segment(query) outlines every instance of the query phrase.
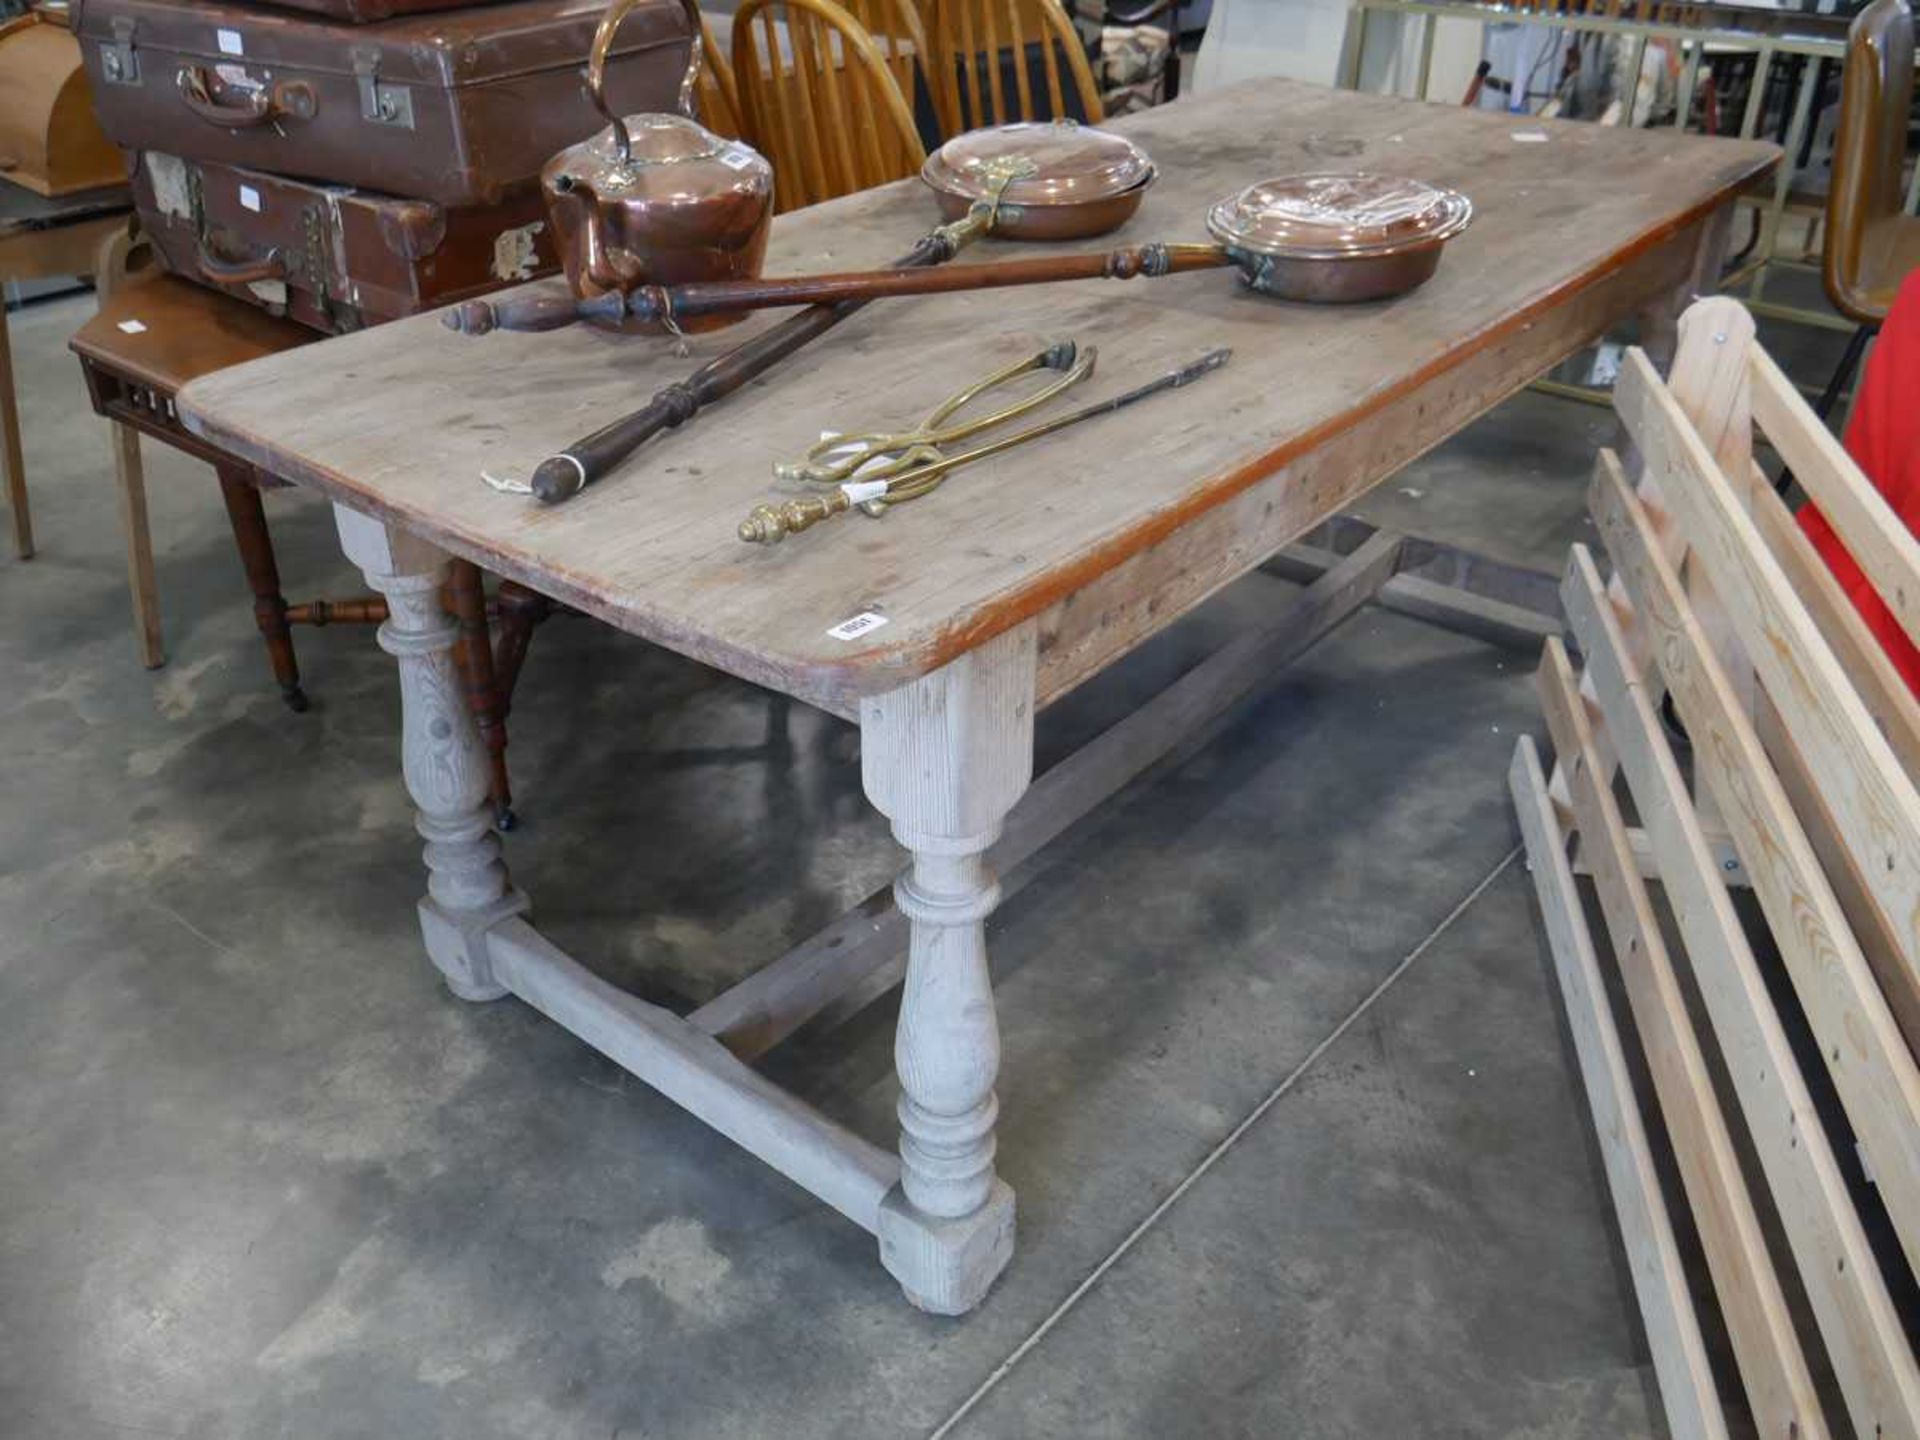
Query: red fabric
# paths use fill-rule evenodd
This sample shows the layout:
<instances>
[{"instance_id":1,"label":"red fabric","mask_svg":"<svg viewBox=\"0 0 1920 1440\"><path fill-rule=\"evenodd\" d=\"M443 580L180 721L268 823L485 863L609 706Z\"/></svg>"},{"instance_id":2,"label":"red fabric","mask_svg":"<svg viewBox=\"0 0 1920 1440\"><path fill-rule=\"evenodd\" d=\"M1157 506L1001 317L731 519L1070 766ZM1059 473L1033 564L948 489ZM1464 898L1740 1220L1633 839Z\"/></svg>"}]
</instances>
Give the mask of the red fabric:
<instances>
[{"instance_id":1,"label":"red fabric","mask_svg":"<svg viewBox=\"0 0 1920 1440\"><path fill-rule=\"evenodd\" d=\"M1905 280L1871 353L1845 441L1845 447L1911 531L1920 532L1920 271ZM1824 518L1811 503L1797 515L1801 527L1824 558L1912 690L1920 696L1920 654Z\"/></svg>"}]
</instances>

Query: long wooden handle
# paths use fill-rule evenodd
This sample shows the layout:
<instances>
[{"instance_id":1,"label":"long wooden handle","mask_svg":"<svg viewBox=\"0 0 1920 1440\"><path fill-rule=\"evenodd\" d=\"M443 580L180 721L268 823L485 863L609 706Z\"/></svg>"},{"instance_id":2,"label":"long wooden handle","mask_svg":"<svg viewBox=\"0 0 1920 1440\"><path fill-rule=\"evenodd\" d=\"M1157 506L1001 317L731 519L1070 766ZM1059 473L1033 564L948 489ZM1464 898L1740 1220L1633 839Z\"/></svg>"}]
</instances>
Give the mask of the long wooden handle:
<instances>
[{"instance_id":1,"label":"long wooden handle","mask_svg":"<svg viewBox=\"0 0 1920 1440\"><path fill-rule=\"evenodd\" d=\"M894 269L753 280L699 282L670 287L646 286L634 291L627 303L628 314L655 322L723 312L964 291L1093 278L1127 279L1137 276L1157 276L1235 264L1219 246L1190 244L1150 244L1107 251L1058 256L1046 255L1001 262L922 269Z\"/></svg>"},{"instance_id":2,"label":"long wooden handle","mask_svg":"<svg viewBox=\"0 0 1920 1440\"><path fill-rule=\"evenodd\" d=\"M702 367L684 380L663 388L643 407L607 425L540 463L529 479L534 496L546 503L560 503L608 473L649 438L686 422L707 405L735 391L863 307L863 300L811 306ZM927 235L896 264L903 268L940 266L979 231L946 226Z\"/></svg>"}]
</instances>

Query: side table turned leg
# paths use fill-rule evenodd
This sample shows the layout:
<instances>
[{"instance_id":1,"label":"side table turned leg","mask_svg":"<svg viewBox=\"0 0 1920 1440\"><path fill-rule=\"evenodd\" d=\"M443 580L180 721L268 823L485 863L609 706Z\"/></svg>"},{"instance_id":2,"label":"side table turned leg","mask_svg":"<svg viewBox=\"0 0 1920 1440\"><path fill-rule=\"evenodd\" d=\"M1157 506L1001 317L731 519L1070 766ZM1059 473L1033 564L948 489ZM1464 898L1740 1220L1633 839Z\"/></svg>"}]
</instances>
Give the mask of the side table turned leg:
<instances>
[{"instance_id":1,"label":"side table turned leg","mask_svg":"<svg viewBox=\"0 0 1920 1440\"><path fill-rule=\"evenodd\" d=\"M286 704L296 712L305 712L310 706L302 688L276 560L260 494L244 467L221 465L215 468L229 520L254 601L255 620L267 647L271 666Z\"/></svg>"},{"instance_id":2,"label":"side table turned leg","mask_svg":"<svg viewBox=\"0 0 1920 1440\"><path fill-rule=\"evenodd\" d=\"M14 549L17 557L23 560L31 558L35 551L24 465L19 418L16 404L8 322L3 295L0 295L0 470L4 470L5 491L10 512Z\"/></svg>"},{"instance_id":3,"label":"side table turned leg","mask_svg":"<svg viewBox=\"0 0 1920 1440\"><path fill-rule=\"evenodd\" d=\"M896 903L910 922L909 959L894 1051L900 1082L901 1180L882 1204L878 1231L882 1261L914 1304L936 1314L960 1314L978 1305L1013 1253L1014 1193L993 1171L999 1039L985 945L985 924L1000 894L983 858L1031 777L1036 634L1030 622L902 689L862 701L861 713L863 783L869 799L891 820L895 836L912 854L912 867L895 886Z\"/></svg>"},{"instance_id":4,"label":"side table turned leg","mask_svg":"<svg viewBox=\"0 0 1920 1440\"><path fill-rule=\"evenodd\" d=\"M143 666L150 669L165 665L165 652L154 565L139 432L123 422L108 421L137 645ZM93 273L98 300L102 305L128 280L131 251L145 242L136 238L129 226L122 224L106 236L96 251Z\"/></svg>"},{"instance_id":5,"label":"side table turned leg","mask_svg":"<svg viewBox=\"0 0 1920 1440\"><path fill-rule=\"evenodd\" d=\"M336 505L336 519L345 553L364 573L370 586L387 597L391 613L378 632L380 646L398 660L402 703L402 761L406 786L417 808L416 827L424 839L429 891L418 907L426 951L456 997L475 1001L498 998L508 991L493 975L486 944L486 931L529 907L525 896L511 887L490 811L487 755L464 699L453 656L459 628L441 605L441 590L448 577L449 559L443 552L373 518Z\"/></svg>"}]
</instances>

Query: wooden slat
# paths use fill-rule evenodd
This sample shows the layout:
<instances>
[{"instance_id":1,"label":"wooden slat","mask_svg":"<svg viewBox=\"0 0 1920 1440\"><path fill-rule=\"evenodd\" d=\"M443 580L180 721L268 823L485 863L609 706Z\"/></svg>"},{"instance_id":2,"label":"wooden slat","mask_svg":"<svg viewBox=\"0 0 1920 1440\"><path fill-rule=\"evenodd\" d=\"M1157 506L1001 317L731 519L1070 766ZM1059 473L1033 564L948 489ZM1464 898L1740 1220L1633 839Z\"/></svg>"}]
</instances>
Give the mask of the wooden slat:
<instances>
[{"instance_id":1,"label":"wooden slat","mask_svg":"<svg viewBox=\"0 0 1920 1440\"><path fill-rule=\"evenodd\" d=\"M1721 754L1723 819L1731 831L1847 1114L1879 1178L1881 1194L1911 1262L1920 1252L1920 1074L1747 715L1741 711L1696 622L1686 608L1677 575L1659 552L1652 519L1630 489L1601 478L1590 499L1596 524L1629 594L1645 643L1649 641L1698 753Z\"/></svg>"},{"instance_id":2,"label":"wooden slat","mask_svg":"<svg viewBox=\"0 0 1920 1440\"><path fill-rule=\"evenodd\" d=\"M1026 48L1028 40L1021 22L1022 0L998 0L1006 5L1012 40L1011 45L1015 77L1019 120L1031 120L1035 118L1031 87L1026 64ZM1050 50L1047 33L1042 25L1039 36L1042 51ZM996 0L985 0L992 5Z\"/></svg>"},{"instance_id":3,"label":"wooden slat","mask_svg":"<svg viewBox=\"0 0 1920 1440\"><path fill-rule=\"evenodd\" d=\"M1068 112L1066 107L1054 44L1043 28L1041 49L1047 84L1050 117L1058 118L1066 116ZM1097 120L1099 117L1089 112L1089 119Z\"/></svg>"},{"instance_id":4,"label":"wooden slat","mask_svg":"<svg viewBox=\"0 0 1920 1440\"><path fill-rule=\"evenodd\" d=\"M1819 787L1835 811L1842 833L1883 909L1900 920L1903 960L1920 975L1920 794L1899 763L1729 484L1656 376L1643 352L1628 351L1615 389L1616 404L1696 555L1708 565L1743 648L1803 751Z\"/></svg>"},{"instance_id":5,"label":"wooden slat","mask_svg":"<svg viewBox=\"0 0 1920 1440\"><path fill-rule=\"evenodd\" d=\"M1549 729L1569 785L1583 853L1591 859L1594 881L1660 1106L1750 1405L1762 1434L1826 1435L1813 1387L1724 1116L1721 1112L1649 894L1633 859L1619 806L1602 777L1585 703L1560 641L1548 639L1537 678Z\"/></svg>"},{"instance_id":6,"label":"wooden slat","mask_svg":"<svg viewBox=\"0 0 1920 1440\"><path fill-rule=\"evenodd\" d=\"M780 122L796 130L804 168L806 203L811 204L832 197L836 189L830 174L820 134L819 112L814 99L814 76L824 74L815 43L816 19L811 13L797 6L784 4L777 7L784 16L793 53L789 74L793 88L789 106Z\"/></svg>"},{"instance_id":7,"label":"wooden slat","mask_svg":"<svg viewBox=\"0 0 1920 1440\"><path fill-rule=\"evenodd\" d=\"M980 63L979 51L975 42L972 11L974 0L940 0L940 11L944 13L947 26L952 24L952 16L957 15L959 19L959 45L958 56L965 83L963 128L978 128L988 123L984 115L977 68Z\"/></svg>"},{"instance_id":8,"label":"wooden slat","mask_svg":"<svg viewBox=\"0 0 1920 1440\"><path fill-rule=\"evenodd\" d=\"M993 0L963 0L969 11L977 7L983 21L984 37L983 55L992 103L992 116L989 123L1004 124L1011 120L1006 104L1000 66L1003 43L1000 34Z\"/></svg>"},{"instance_id":9,"label":"wooden slat","mask_svg":"<svg viewBox=\"0 0 1920 1440\"><path fill-rule=\"evenodd\" d=\"M869 114L861 116L858 110L866 92L865 78L852 45L843 40L840 55L835 54L834 32L823 27L819 39L821 73L819 79L820 102L815 122L824 129L837 170L831 194L842 194L880 183L884 177L877 147L876 129ZM851 124L847 100L851 100L856 122ZM867 163L856 157L856 140ZM850 90L852 95L843 100L842 89Z\"/></svg>"},{"instance_id":10,"label":"wooden slat","mask_svg":"<svg viewBox=\"0 0 1920 1440\"><path fill-rule=\"evenodd\" d=\"M1640 815L1659 859L1663 885L1771 1195L1858 1434L1912 1434L1920 1379L1903 1345L1896 1314L1764 979L1718 874L1716 862L1663 732L1645 675L1628 657L1630 632L1651 630L1639 611L1610 602L1585 547L1576 547L1567 579L1566 606ZM1792 1433L1782 1417L1761 1417L1759 1433ZM1732 697L1721 675L1720 700Z\"/></svg>"},{"instance_id":11,"label":"wooden slat","mask_svg":"<svg viewBox=\"0 0 1920 1440\"><path fill-rule=\"evenodd\" d=\"M1745 479L1752 467L1752 422L1746 356L1756 345L1755 323L1747 308L1728 298L1718 298L1694 303L1674 320L1677 344L1666 388L1725 474ZM1681 572L1687 584L1689 602L1744 707L1752 713L1755 686L1752 669L1742 651L1722 600L1702 566L1684 559ZM1695 800L1710 821L1718 823L1703 766L1694 777Z\"/></svg>"},{"instance_id":12,"label":"wooden slat","mask_svg":"<svg viewBox=\"0 0 1920 1440\"><path fill-rule=\"evenodd\" d=\"M1720 1440L1728 1434L1678 1248L1600 972L1541 767L1530 738L1521 738L1508 776L1587 1093L1669 1427L1676 1440Z\"/></svg>"},{"instance_id":13,"label":"wooden slat","mask_svg":"<svg viewBox=\"0 0 1920 1440\"><path fill-rule=\"evenodd\" d=\"M1910 777L1920 775L1920 704L1772 486L1761 483L1752 492L1752 514L1759 531L1855 686L1856 692ZM1920 986L1902 960L1896 924L1876 904L1866 877L1840 837L1838 822L1815 786L1797 744L1791 741L1773 706L1763 698L1755 717L1760 737L1910 1049L1920 1056Z\"/></svg>"},{"instance_id":14,"label":"wooden slat","mask_svg":"<svg viewBox=\"0 0 1920 1440\"><path fill-rule=\"evenodd\" d=\"M1911 640L1920 643L1920 543L1771 358L1756 346L1750 356L1754 417L1792 471L1798 484L1818 507Z\"/></svg>"},{"instance_id":15,"label":"wooden slat","mask_svg":"<svg viewBox=\"0 0 1920 1440\"><path fill-rule=\"evenodd\" d=\"M1756 469L1749 510L1765 543L1845 670L1869 714L1910 776L1920 777L1920 704L1883 648L1779 495Z\"/></svg>"},{"instance_id":16,"label":"wooden slat","mask_svg":"<svg viewBox=\"0 0 1920 1440\"><path fill-rule=\"evenodd\" d=\"M1920 1058L1920 991L1902 960L1896 928L1873 900L1867 878L1841 839L1834 812L1816 786L1805 759L1770 700L1762 694L1754 719L1759 737L1858 944L1910 1051Z\"/></svg>"}]
</instances>

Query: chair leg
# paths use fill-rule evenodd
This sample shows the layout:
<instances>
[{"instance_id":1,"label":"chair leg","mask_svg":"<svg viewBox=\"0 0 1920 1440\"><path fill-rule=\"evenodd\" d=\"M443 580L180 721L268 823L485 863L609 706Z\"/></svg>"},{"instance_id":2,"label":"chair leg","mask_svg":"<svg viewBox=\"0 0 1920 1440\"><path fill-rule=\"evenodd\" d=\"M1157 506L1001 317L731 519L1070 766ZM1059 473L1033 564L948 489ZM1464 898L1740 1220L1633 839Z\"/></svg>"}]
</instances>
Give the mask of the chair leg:
<instances>
[{"instance_id":1,"label":"chair leg","mask_svg":"<svg viewBox=\"0 0 1920 1440\"><path fill-rule=\"evenodd\" d=\"M1841 359L1814 408L1817 415L1824 421L1829 417L1861 361L1876 327L1861 325L1854 330Z\"/></svg>"},{"instance_id":2,"label":"chair leg","mask_svg":"<svg viewBox=\"0 0 1920 1440\"><path fill-rule=\"evenodd\" d=\"M1813 407L1816 414L1823 422L1827 421L1858 367L1878 327L1862 324L1854 329L1840 360L1821 395ZM1784 498L1788 496L1795 476L1790 468L1784 468L1775 483L1776 492Z\"/></svg>"},{"instance_id":3,"label":"chair leg","mask_svg":"<svg viewBox=\"0 0 1920 1440\"><path fill-rule=\"evenodd\" d=\"M301 684L272 544L259 492L242 467L222 465L216 471L238 550L253 594L256 621L267 647L271 665L286 704L296 712L305 712L310 705Z\"/></svg>"},{"instance_id":4,"label":"chair leg","mask_svg":"<svg viewBox=\"0 0 1920 1440\"><path fill-rule=\"evenodd\" d=\"M139 433L130 426L117 422L109 422L116 482L137 643L142 664L149 669L161 667L166 661L155 577Z\"/></svg>"},{"instance_id":5,"label":"chair leg","mask_svg":"<svg viewBox=\"0 0 1920 1440\"><path fill-rule=\"evenodd\" d=\"M493 660L496 682L502 698L503 716L510 708L511 700L534 630L550 616L554 605L548 598L511 580L502 580L497 593L497 640Z\"/></svg>"},{"instance_id":6,"label":"chair leg","mask_svg":"<svg viewBox=\"0 0 1920 1440\"><path fill-rule=\"evenodd\" d=\"M465 688L467 706L474 717L490 760L490 791L496 827L503 831L511 830L518 821L514 811L507 760L507 697L497 682L482 573L471 561L455 558L451 561L446 592L449 606L459 626L454 655Z\"/></svg>"},{"instance_id":7,"label":"chair leg","mask_svg":"<svg viewBox=\"0 0 1920 1440\"><path fill-rule=\"evenodd\" d=\"M20 434L20 424L15 400L12 361L4 296L0 294L0 469L4 469L5 486L11 517L14 548L18 558L24 560L33 557L34 545Z\"/></svg>"}]
</instances>

